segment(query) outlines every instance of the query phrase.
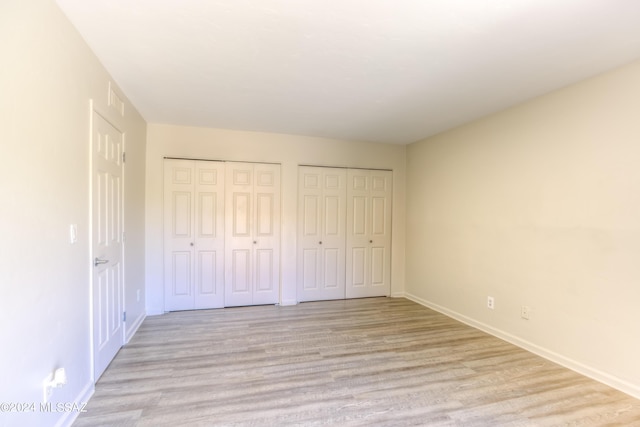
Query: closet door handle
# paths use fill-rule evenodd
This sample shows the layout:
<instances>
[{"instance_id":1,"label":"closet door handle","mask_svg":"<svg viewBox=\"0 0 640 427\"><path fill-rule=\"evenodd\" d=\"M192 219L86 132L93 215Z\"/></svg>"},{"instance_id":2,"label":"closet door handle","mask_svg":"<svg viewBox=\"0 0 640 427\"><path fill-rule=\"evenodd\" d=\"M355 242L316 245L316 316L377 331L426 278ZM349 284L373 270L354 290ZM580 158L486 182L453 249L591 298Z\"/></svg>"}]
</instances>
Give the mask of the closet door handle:
<instances>
[{"instance_id":1,"label":"closet door handle","mask_svg":"<svg viewBox=\"0 0 640 427\"><path fill-rule=\"evenodd\" d=\"M253 244L257 244L257 240L256 242L254 239Z\"/></svg>"},{"instance_id":2,"label":"closet door handle","mask_svg":"<svg viewBox=\"0 0 640 427\"><path fill-rule=\"evenodd\" d=\"M322 245L322 241L319 241L319 244Z\"/></svg>"}]
</instances>

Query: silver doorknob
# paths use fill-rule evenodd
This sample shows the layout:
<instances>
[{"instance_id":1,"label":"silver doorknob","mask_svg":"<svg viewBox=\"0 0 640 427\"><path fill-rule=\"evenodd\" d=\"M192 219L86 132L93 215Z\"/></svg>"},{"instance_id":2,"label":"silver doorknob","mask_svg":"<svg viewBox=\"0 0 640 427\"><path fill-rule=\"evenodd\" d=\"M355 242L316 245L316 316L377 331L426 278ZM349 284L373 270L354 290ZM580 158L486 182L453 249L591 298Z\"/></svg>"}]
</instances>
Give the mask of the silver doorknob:
<instances>
[{"instance_id":1,"label":"silver doorknob","mask_svg":"<svg viewBox=\"0 0 640 427\"><path fill-rule=\"evenodd\" d=\"M253 244L257 244L257 240L256 242L254 239Z\"/></svg>"},{"instance_id":2,"label":"silver doorknob","mask_svg":"<svg viewBox=\"0 0 640 427\"><path fill-rule=\"evenodd\" d=\"M109 260L101 259L100 259L96 257L94 260L94 267L99 265L101 264L105 264L109 262Z\"/></svg>"},{"instance_id":3,"label":"silver doorknob","mask_svg":"<svg viewBox=\"0 0 640 427\"><path fill-rule=\"evenodd\" d=\"M370 240L369 243L373 243L373 240Z\"/></svg>"},{"instance_id":4,"label":"silver doorknob","mask_svg":"<svg viewBox=\"0 0 640 427\"><path fill-rule=\"evenodd\" d=\"M192 243L191 241L190 246L192 246L193 248L194 244L193 241Z\"/></svg>"},{"instance_id":5,"label":"silver doorknob","mask_svg":"<svg viewBox=\"0 0 640 427\"><path fill-rule=\"evenodd\" d=\"M322 241L319 241L319 244L322 245Z\"/></svg>"}]
</instances>

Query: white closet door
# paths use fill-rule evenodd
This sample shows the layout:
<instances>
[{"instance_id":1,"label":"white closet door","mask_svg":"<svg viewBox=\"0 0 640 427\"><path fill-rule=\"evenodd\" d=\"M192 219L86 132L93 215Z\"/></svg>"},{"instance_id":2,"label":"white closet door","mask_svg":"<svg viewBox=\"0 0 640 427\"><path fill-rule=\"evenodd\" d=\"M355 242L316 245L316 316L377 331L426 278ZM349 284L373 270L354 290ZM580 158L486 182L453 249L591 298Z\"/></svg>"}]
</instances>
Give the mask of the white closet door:
<instances>
[{"instance_id":1,"label":"white closet door","mask_svg":"<svg viewBox=\"0 0 640 427\"><path fill-rule=\"evenodd\" d=\"M186 160L166 159L164 174L164 258L165 311L223 307L224 299L223 289L224 264L224 163Z\"/></svg>"},{"instance_id":2,"label":"white closet door","mask_svg":"<svg viewBox=\"0 0 640 427\"><path fill-rule=\"evenodd\" d=\"M347 183L347 255L346 298L352 298L382 296L390 295L391 235L391 209L392 171L359 170L349 169Z\"/></svg>"},{"instance_id":3,"label":"white closet door","mask_svg":"<svg viewBox=\"0 0 640 427\"><path fill-rule=\"evenodd\" d=\"M225 306L234 306L268 304L273 304L279 302L280 254L280 166L270 164L236 163L226 163L226 250L225 289Z\"/></svg>"},{"instance_id":4,"label":"white closet door","mask_svg":"<svg viewBox=\"0 0 640 427\"><path fill-rule=\"evenodd\" d=\"M297 280L300 301L341 299L345 298L346 228L346 170L337 168L299 167L298 250Z\"/></svg>"},{"instance_id":5,"label":"white closet door","mask_svg":"<svg viewBox=\"0 0 640 427\"><path fill-rule=\"evenodd\" d=\"M254 164L254 174L255 180L253 196L255 209L254 214L253 240L254 255L254 281L253 304L274 304L279 302L280 292L280 209L281 205L280 196L280 165L266 164Z\"/></svg>"},{"instance_id":6,"label":"white closet door","mask_svg":"<svg viewBox=\"0 0 640 427\"><path fill-rule=\"evenodd\" d=\"M195 302L193 279L193 254L194 234L193 217L195 172L194 161L182 160L165 160L164 168L164 273L165 295L165 311L193 309Z\"/></svg>"},{"instance_id":7,"label":"white closet door","mask_svg":"<svg viewBox=\"0 0 640 427\"><path fill-rule=\"evenodd\" d=\"M194 223L195 227L194 254L194 269L195 301L194 308L198 309L223 307L224 303L224 190L225 167L223 162L197 161L195 172L195 212Z\"/></svg>"}]
</instances>

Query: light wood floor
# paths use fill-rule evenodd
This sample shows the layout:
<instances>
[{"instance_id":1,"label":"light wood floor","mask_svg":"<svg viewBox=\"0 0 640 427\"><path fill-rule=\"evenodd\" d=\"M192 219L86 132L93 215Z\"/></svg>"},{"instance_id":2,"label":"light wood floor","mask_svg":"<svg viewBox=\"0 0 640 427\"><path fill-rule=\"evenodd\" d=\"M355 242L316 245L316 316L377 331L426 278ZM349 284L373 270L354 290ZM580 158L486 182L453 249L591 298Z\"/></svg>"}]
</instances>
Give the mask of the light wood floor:
<instances>
[{"instance_id":1,"label":"light wood floor","mask_svg":"<svg viewBox=\"0 0 640 427\"><path fill-rule=\"evenodd\" d=\"M147 318L130 343L122 349L98 383L87 413L81 414L74 426L202 426L225 425L268 426L304 425L463 426L640 426L640 401L405 299L376 298L356 300L306 303L288 307L268 306L171 313Z\"/></svg>"}]
</instances>

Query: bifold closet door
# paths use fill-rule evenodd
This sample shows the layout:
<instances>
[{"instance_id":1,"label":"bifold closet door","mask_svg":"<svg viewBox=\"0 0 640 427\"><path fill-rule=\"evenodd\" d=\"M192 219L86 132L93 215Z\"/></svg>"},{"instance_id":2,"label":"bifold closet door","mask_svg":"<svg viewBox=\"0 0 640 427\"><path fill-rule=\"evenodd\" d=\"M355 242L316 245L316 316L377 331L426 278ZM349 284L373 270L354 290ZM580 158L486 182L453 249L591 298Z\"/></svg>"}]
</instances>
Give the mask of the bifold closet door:
<instances>
[{"instance_id":1,"label":"bifold closet door","mask_svg":"<svg viewBox=\"0 0 640 427\"><path fill-rule=\"evenodd\" d=\"M347 179L347 255L346 298L352 298L382 296L390 295L391 235L391 215L392 171L349 169Z\"/></svg>"},{"instance_id":2,"label":"bifold closet door","mask_svg":"<svg viewBox=\"0 0 640 427\"><path fill-rule=\"evenodd\" d=\"M225 213L226 227L225 240L226 246L225 269L225 306L236 306L266 304L273 304L279 302L280 262L280 165L270 164L228 162L226 166L226 209Z\"/></svg>"},{"instance_id":3,"label":"bifold closet door","mask_svg":"<svg viewBox=\"0 0 640 427\"><path fill-rule=\"evenodd\" d=\"M346 169L301 166L299 170L298 193L298 250L297 281L300 301L345 299L346 237Z\"/></svg>"},{"instance_id":4,"label":"bifold closet door","mask_svg":"<svg viewBox=\"0 0 640 427\"><path fill-rule=\"evenodd\" d=\"M224 301L224 177L224 162L165 159L164 166L164 263L165 311L223 307Z\"/></svg>"}]
</instances>

